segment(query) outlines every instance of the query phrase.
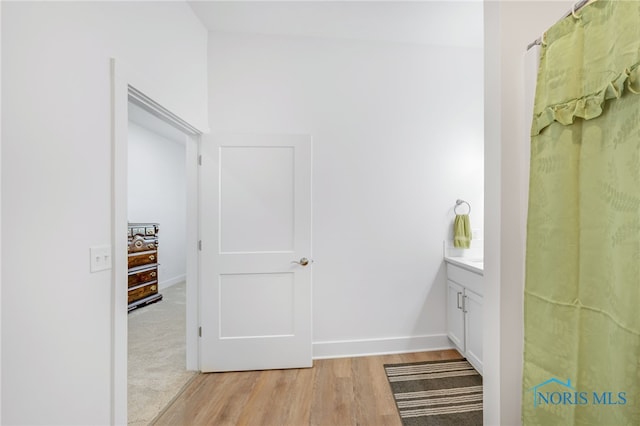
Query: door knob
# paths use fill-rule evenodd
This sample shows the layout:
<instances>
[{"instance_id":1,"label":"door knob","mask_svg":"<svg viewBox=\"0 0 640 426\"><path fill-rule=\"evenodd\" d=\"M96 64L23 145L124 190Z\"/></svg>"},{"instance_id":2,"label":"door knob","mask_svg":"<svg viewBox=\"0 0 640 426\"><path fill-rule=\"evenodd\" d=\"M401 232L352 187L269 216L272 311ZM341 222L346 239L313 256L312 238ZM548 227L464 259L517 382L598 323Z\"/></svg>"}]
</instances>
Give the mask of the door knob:
<instances>
[{"instance_id":1,"label":"door knob","mask_svg":"<svg viewBox=\"0 0 640 426\"><path fill-rule=\"evenodd\" d=\"M313 263L313 260L310 260L305 257L304 257L297 261L292 261L292 263L294 263L298 264L302 266L306 266L310 263Z\"/></svg>"}]
</instances>

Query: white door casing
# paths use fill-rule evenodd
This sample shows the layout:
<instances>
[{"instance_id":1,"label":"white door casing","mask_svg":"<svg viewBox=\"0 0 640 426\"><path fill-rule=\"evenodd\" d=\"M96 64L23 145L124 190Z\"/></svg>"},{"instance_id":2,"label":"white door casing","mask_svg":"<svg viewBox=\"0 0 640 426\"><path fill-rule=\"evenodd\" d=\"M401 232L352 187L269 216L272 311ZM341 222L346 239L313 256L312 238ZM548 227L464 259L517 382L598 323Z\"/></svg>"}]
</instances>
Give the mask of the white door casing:
<instances>
[{"instance_id":1,"label":"white door casing","mask_svg":"<svg viewBox=\"0 0 640 426\"><path fill-rule=\"evenodd\" d=\"M200 255L200 317L201 321L200 368L202 372L312 367L311 322L311 281L312 261L305 265L299 260L311 257L311 137L307 135L273 135L223 134L202 137L201 146L202 163L200 169L200 225L202 244Z\"/></svg>"}]
</instances>

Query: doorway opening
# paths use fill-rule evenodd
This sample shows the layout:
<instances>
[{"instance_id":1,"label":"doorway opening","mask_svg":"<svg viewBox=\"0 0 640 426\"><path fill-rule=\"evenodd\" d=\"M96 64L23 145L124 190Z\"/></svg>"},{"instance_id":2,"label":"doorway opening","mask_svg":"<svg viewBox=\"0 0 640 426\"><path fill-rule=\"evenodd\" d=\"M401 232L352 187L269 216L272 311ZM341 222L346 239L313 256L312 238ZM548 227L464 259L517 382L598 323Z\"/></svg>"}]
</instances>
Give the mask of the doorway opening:
<instances>
[{"instance_id":1,"label":"doorway opening","mask_svg":"<svg viewBox=\"0 0 640 426\"><path fill-rule=\"evenodd\" d=\"M185 157L186 229L182 230L186 236L185 258L186 264L185 328L186 352L184 362L185 370L199 371L198 348L198 252L197 245L199 228L198 211L198 155L201 131L153 100L151 96L162 92L157 87L149 92L141 92L132 85L136 82L144 87L149 86L140 76L112 58L112 130L113 134L112 157L112 256L113 260L112 303L112 383L111 390L112 424L126 424L128 420L128 321L128 223L129 111L134 104L166 124L175 128L183 134ZM162 173L151 168L148 172L152 180L154 173Z\"/></svg>"},{"instance_id":2,"label":"doorway opening","mask_svg":"<svg viewBox=\"0 0 640 426\"><path fill-rule=\"evenodd\" d=\"M144 108L130 101L128 107L128 139L127 214L129 226L128 263L128 358L127 363L128 425L149 424L196 373L186 369L186 227L187 207L186 154L187 135L149 112Z\"/></svg>"}]
</instances>

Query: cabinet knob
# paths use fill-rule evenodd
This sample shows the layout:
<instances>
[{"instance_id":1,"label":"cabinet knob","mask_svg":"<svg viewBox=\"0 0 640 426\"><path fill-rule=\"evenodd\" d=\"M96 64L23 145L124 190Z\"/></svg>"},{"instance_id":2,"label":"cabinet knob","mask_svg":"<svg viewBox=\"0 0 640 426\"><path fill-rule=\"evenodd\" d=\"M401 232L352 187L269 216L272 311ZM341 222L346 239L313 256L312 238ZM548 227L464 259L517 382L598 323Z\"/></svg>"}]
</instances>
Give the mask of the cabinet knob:
<instances>
[{"instance_id":1,"label":"cabinet knob","mask_svg":"<svg viewBox=\"0 0 640 426\"><path fill-rule=\"evenodd\" d=\"M156 272L154 271L150 273L151 278L152 277L155 277L156 276Z\"/></svg>"},{"instance_id":2,"label":"cabinet knob","mask_svg":"<svg viewBox=\"0 0 640 426\"><path fill-rule=\"evenodd\" d=\"M155 256L153 255L151 255L150 254L149 259L153 261L154 259L155 261Z\"/></svg>"}]
</instances>

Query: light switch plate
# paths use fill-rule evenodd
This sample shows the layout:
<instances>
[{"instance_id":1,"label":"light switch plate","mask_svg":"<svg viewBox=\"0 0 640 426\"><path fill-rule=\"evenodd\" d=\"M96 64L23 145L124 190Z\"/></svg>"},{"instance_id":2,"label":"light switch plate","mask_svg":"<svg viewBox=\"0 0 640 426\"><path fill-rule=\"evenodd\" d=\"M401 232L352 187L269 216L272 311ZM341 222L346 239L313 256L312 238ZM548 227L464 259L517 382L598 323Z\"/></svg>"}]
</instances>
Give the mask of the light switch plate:
<instances>
[{"instance_id":1,"label":"light switch plate","mask_svg":"<svg viewBox=\"0 0 640 426\"><path fill-rule=\"evenodd\" d=\"M111 248L110 244L104 246L96 246L90 247L90 271L91 273L112 269Z\"/></svg>"}]
</instances>

